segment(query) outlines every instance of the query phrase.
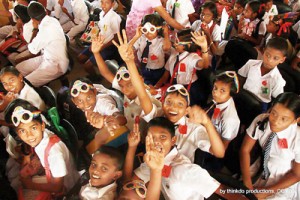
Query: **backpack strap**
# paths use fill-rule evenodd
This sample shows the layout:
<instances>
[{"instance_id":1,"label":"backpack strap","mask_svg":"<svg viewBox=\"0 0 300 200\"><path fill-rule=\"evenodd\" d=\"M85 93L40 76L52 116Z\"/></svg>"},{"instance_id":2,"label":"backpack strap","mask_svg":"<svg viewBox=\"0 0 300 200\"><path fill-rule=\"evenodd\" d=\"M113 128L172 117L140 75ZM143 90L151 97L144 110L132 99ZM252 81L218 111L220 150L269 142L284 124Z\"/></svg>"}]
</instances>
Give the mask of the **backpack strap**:
<instances>
[{"instance_id":1,"label":"backpack strap","mask_svg":"<svg viewBox=\"0 0 300 200\"><path fill-rule=\"evenodd\" d=\"M59 137L56 135L51 135L53 136L49 137L49 141L44 153L44 162L45 166L44 167L46 174L47 181L50 182L51 180L51 173L48 160L49 153L53 145L59 142L60 141L61 141Z\"/></svg>"}]
</instances>

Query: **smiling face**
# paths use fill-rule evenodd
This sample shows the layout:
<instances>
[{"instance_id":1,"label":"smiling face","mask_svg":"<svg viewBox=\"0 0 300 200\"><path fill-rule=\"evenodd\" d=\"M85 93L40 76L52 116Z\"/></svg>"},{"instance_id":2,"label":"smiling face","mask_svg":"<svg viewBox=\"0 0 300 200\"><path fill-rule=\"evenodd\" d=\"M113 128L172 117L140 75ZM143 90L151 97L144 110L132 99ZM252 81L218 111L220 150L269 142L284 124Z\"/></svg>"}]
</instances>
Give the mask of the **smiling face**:
<instances>
[{"instance_id":1,"label":"smiling face","mask_svg":"<svg viewBox=\"0 0 300 200\"><path fill-rule=\"evenodd\" d=\"M20 73L19 76L14 75L14 74L9 72L5 72L2 76L1 74L0 80L2 83L5 89L10 92L17 94L19 94L21 90L22 90L24 86L23 77Z\"/></svg>"},{"instance_id":2,"label":"smiling face","mask_svg":"<svg viewBox=\"0 0 300 200\"><path fill-rule=\"evenodd\" d=\"M35 147L40 143L43 137L43 132L45 128L45 124L44 123L42 124L36 120L32 120L31 122L27 123L20 123L16 129L16 131L21 140L25 142L27 144L34 148Z\"/></svg>"},{"instance_id":3,"label":"smiling face","mask_svg":"<svg viewBox=\"0 0 300 200\"><path fill-rule=\"evenodd\" d=\"M187 101L181 94L177 93L169 93L166 97L163 104L163 110L166 117L168 119L173 123L175 123L181 119L181 118L187 114L187 109L188 105Z\"/></svg>"},{"instance_id":4,"label":"smiling face","mask_svg":"<svg viewBox=\"0 0 300 200\"><path fill-rule=\"evenodd\" d=\"M93 187L101 188L106 186L110 184L116 180L120 177L121 177L122 173L117 167L117 161L108 155L103 153L97 153L97 154L93 156L90 167L89 168L90 182Z\"/></svg>"},{"instance_id":5,"label":"smiling face","mask_svg":"<svg viewBox=\"0 0 300 200\"><path fill-rule=\"evenodd\" d=\"M97 98L96 97L96 91L95 89L91 89L87 92L80 92L78 96L76 97L72 97L72 100L75 105L80 109L85 112L86 111L93 111L94 107L95 107Z\"/></svg>"},{"instance_id":6,"label":"smiling face","mask_svg":"<svg viewBox=\"0 0 300 200\"><path fill-rule=\"evenodd\" d=\"M271 110L269 117L270 124L270 128L272 132L279 132L284 130L290 126L292 124L296 123L297 121L293 112L287 108L282 104L280 103L276 103Z\"/></svg>"},{"instance_id":7,"label":"smiling face","mask_svg":"<svg viewBox=\"0 0 300 200\"><path fill-rule=\"evenodd\" d=\"M279 64L283 63L284 62L286 57L285 57L281 51L273 48L267 47L264 52L263 57L263 67L268 71L272 70L274 68Z\"/></svg>"}]
</instances>

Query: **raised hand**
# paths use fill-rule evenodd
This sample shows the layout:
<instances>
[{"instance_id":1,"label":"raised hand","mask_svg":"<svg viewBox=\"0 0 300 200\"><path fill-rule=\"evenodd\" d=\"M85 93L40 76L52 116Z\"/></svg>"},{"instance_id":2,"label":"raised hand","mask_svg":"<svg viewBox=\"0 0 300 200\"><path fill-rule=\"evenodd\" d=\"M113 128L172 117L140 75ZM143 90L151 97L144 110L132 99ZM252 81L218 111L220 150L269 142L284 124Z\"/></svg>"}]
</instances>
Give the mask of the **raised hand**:
<instances>
[{"instance_id":1,"label":"raised hand","mask_svg":"<svg viewBox=\"0 0 300 200\"><path fill-rule=\"evenodd\" d=\"M146 138L146 153L144 157L144 160L148 166L151 170L162 170L164 166L164 152L165 154L164 148L161 148L161 147L154 144L153 138L151 134L147 134L149 135Z\"/></svg>"},{"instance_id":2,"label":"raised hand","mask_svg":"<svg viewBox=\"0 0 300 200\"><path fill-rule=\"evenodd\" d=\"M202 32L198 31L199 32L193 32L191 33L193 37L192 36L192 41L197 45L201 47L202 51L204 50L205 52L207 48L207 41L206 36L202 30Z\"/></svg>"},{"instance_id":3,"label":"raised hand","mask_svg":"<svg viewBox=\"0 0 300 200\"><path fill-rule=\"evenodd\" d=\"M206 113L201 107L197 106L192 106L187 109L189 117L189 120L194 123L199 124L201 124L205 126L209 121L210 123L210 119Z\"/></svg>"},{"instance_id":4,"label":"raised hand","mask_svg":"<svg viewBox=\"0 0 300 200\"><path fill-rule=\"evenodd\" d=\"M136 30L135 38L136 36L138 38L142 36L142 30L141 32L142 27L143 26L139 25Z\"/></svg>"},{"instance_id":5,"label":"raised hand","mask_svg":"<svg viewBox=\"0 0 300 200\"><path fill-rule=\"evenodd\" d=\"M96 128L100 129L103 128L104 124L104 116L101 115L101 114L93 112L86 112L85 114L88 122L93 126Z\"/></svg>"},{"instance_id":6,"label":"raised hand","mask_svg":"<svg viewBox=\"0 0 300 200\"><path fill-rule=\"evenodd\" d=\"M119 42L119 44L115 41L113 40L112 42L118 49L120 55L125 62L133 61L134 63L134 55L133 46L128 44L126 33L124 29L122 31L122 36L124 37L121 37L120 33L117 33L118 38Z\"/></svg>"},{"instance_id":7,"label":"raised hand","mask_svg":"<svg viewBox=\"0 0 300 200\"><path fill-rule=\"evenodd\" d=\"M104 44L104 38L103 36L99 34L100 35L92 37L92 41L91 50L93 53L99 53L101 50Z\"/></svg>"},{"instance_id":8,"label":"raised hand","mask_svg":"<svg viewBox=\"0 0 300 200\"><path fill-rule=\"evenodd\" d=\"M139 124L137 123L135 123L133 129L128 136L128 143L129 147L134 147L138 146L138 145L140 141L140 137Z\"/></svg>"},{"instance_id":9,"label":"raised hand","mask_svg":"<svg viewBox=\"0 0 300 200\"><path fill-rule=\"evenodd\" d=\"M115 135L114 134L114 132L118 127L119 129L119 125L117 119L113 116L106 116L104 120L104 125L107 129L111 136Z\"/></svg>"}]
</instances>

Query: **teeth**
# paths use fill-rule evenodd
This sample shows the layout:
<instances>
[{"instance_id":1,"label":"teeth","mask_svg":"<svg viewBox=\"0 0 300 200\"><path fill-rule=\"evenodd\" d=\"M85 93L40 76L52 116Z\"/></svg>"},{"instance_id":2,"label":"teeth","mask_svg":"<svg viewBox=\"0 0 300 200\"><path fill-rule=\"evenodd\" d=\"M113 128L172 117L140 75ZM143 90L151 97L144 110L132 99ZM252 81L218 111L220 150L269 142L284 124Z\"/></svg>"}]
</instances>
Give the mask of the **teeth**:
<instances>
[{"instance_id":1,"label":"teeth","mask_svg":"<svg viewBox=\"0 0 300 200\"><path fill-rule=\"evenodd\" d=\"M169 114L175 115L179 114L176 112L169 112Z\"/></svg>"},{"instance_id":2,"label":"teeth","mask_svg":"<svg viewBox=\"0 0 300 200\"><path fill-rule=\"evenodd\" d=\"M90 106L86 108L86 110L90 110L91 108L91 106Z\"/></svg>"},{"instance_id":3,"label":"teeth","mask_svg":"<svg viewBox=\"0 0 300 200\"><path fill-rule=\"evenodd\" d=\"M92 175L92 177L96 179L100 179L100 177L96 175Z\"/></svg>"}]
</instances>

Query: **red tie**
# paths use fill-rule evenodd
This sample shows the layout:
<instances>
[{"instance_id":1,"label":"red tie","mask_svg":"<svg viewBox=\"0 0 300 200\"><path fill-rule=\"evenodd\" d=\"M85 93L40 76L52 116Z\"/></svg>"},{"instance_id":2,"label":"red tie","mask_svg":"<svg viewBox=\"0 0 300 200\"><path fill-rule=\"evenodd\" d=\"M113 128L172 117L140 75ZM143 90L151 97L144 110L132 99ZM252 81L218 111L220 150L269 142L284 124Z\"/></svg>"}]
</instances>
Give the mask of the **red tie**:
<instances>
[{"instance_id":1,"label":"red tie","mask_svg":"<svg viewBox=\"0 0 300 200\"><path fill-rule=\"evenodd\" d=\"M187 125L179 125L178 128L180 134L186 134L187 132Z\"/></svg>"},{"instance_id":2,"label":"red tie","mask_svg":"<svg viewBox=\"0 0 300 200\"><path fill-rule=\"evenodd\" d=\"M168 165L164 165L164 166L162 170L162 176L166 178L168 178L171 172L172 168L172 167Z\"/></svg>"}]
</instances>

